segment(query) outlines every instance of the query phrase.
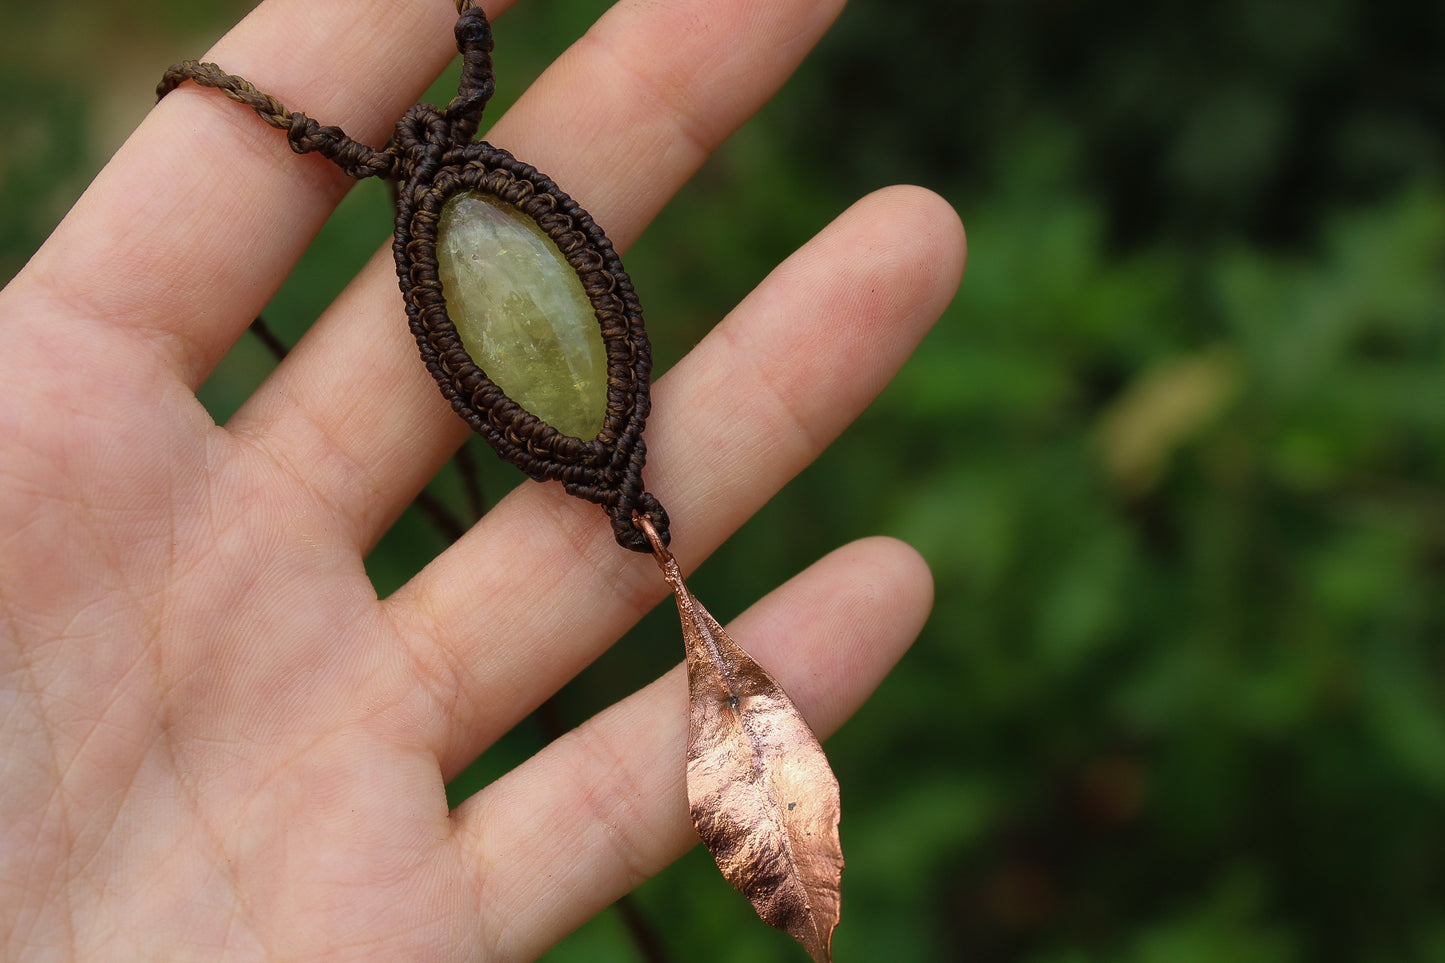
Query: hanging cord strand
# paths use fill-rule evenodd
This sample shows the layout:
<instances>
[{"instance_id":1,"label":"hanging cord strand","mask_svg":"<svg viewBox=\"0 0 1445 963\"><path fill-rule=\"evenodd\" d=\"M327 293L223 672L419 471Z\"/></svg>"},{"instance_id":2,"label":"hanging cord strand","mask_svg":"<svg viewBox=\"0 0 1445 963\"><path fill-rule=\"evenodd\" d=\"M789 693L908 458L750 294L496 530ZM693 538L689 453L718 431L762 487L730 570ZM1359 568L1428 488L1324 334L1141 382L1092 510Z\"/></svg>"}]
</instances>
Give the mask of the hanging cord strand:
<instances>
[{"instance_id":1,"label":"hanging cord strand","mask_svg":"<svg viewBox=\"0 0 1445 963\"><path fill-rule=\"evenodd\" d=\"M450 130L451 143L457 146L474 140L485 108L495 90L492 60L493 40L491 29L485 13L468 0L459 0L457 5L460 16L455 27L457 45L463 61L457 96L447 106L445 114Z\"/></svg>"},{"instance_id":2,"label":"hanging cord strand","mask_svg":"<svg viewBox=\"0 0 1445 963\"><path fill-rule=\"evenodd\" d=\"M351 139L336 126L323 126L303 113L291 111L275 97L259 90L244 78L226 73L215 64L190 60L169 67L157 87L157 101L187 80L219 90L231 99L251 108L268 124L286 132L289 144L296 153L316 152L336 163L349 176L358 179L375 176L390 180L396 176L397 158L395 151L374 148Z\"/></svg>"}]
</instances>

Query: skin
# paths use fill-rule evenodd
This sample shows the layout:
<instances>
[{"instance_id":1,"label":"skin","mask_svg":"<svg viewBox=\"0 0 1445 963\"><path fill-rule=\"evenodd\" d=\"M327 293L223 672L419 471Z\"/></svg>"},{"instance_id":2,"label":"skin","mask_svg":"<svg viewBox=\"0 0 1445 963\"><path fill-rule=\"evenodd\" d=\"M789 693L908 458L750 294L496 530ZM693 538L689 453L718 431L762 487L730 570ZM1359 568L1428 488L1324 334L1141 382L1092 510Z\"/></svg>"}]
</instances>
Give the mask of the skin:
<instances>
[{"instance_id":1,"label":"skin","mask_svg":"<svg viewBox=\"0 0 1445 963\"><path fill-rule=\"evenodd\" d=\"M466 434L416 359L388 254L380 251L229 424L215 425L193 392L263 306L349 184L325 159L292 155L277 132L216 93L186 86L159 104L22 273L0 295L0 867L0 941L5 959L529 960L694 844L682 787L686 690L678 668L591 720L451 812L443 784L613 641L666 591L652 559L618 549L599 510L547 485L525 484L391 598L377 599L361 560ZM962 229L948 205L920 188L891 188L862 199L778 268L655 388L648 482L674 517L674 546L685 569L703 558L845 427L894 374L955 292L965 255ZM549 173L626 247L709 153L779 86L839 11L837 0L620 0L487 135ZM373 144L452 56L453 5L437 0L269 0L205 56L299 109ZM918 632L932 601L927 567L907 546L872 538L837 550L759 601L728 628L787 687L821 736L833 731L872 690Z\"/></svg>"}]
</instances>

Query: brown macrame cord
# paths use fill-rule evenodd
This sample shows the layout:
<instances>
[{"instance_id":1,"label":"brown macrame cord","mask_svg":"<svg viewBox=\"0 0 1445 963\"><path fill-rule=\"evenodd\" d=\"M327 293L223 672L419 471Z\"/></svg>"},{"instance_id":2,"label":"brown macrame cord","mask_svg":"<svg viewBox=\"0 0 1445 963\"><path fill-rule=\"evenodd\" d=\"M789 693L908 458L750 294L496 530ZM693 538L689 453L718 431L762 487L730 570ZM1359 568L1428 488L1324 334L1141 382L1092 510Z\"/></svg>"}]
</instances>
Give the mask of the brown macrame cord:
<instances>
[{"instance_id":1,"label":"brown macrame cord","mask_svg":"<svg viewBox=\"0 0 1445 963\"><path fill-rule=\"evenodd\" d=\"M464 61L457 95L444 110L429 104L414 104L395 126L392 143L383 150L352 140L339 127L322 125L214 64L187 60L168 69L156 90L159 99L186 81L219 90L283 132L294 152L322 154L352 178L378 177L398 184L393 251L409 322L426 366L457 413L505 459L538 481L559 480L567 492L604 507L619 545L646 554L653 549L633 517L644 516L667 541L668 515L641 480L647 450L641 435L649 409L651 358L639 300L613 246L589 215L547 177L499 148L474 140L486 105L495 90L491 61L492 35L484 13L469 2L461 2L455 36ZM563 434L514 403L467 354L445 305L436 260L437 225L444 202L462 191L484 191L527 215L548 235L577 274L594 309L607 356L607 404L601 431L590 441Z\"/></svg>"}]
</instances>

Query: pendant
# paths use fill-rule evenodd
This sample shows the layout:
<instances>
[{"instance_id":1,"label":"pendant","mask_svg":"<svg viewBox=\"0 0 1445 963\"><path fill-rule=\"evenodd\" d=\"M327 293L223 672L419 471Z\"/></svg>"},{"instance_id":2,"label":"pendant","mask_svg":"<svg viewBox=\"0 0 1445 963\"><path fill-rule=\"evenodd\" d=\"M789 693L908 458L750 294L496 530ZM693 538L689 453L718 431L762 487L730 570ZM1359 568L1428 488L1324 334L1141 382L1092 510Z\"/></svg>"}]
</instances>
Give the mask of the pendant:
<instances>
[{"instance_id":1,"label":"pendant","mask_svg":"<svg viewBox=\"0 0 1445 963\"><path fill-rule=\"evenodd\" d=\"M669 549L668 513L643 484L651 359L640 302L617 254L593 219L545 175L506 152L474 138L494 88L491 29L483 11L462 0L455 32L463 62L458 94L444 109L417 103L397 122L391 146L373 149L284 106L246 81L210 64L187 60L168 69L156 91L159 98L186 80L220 90L286 133L293 151L325 155L352 177L382 177L398 185L393 251L406 313L423 362L456 413L502 457L539 482L558 481L567 493L601 505L622 548L653 555L677 602L684 638L690 697L686 787L693 824L727 880L750 900L763 920L795 937L816 961L831 961L831 936L839 918L839 787L816 737L779 684L735 643L690 592Z\"/></svg>"}]
</instances>

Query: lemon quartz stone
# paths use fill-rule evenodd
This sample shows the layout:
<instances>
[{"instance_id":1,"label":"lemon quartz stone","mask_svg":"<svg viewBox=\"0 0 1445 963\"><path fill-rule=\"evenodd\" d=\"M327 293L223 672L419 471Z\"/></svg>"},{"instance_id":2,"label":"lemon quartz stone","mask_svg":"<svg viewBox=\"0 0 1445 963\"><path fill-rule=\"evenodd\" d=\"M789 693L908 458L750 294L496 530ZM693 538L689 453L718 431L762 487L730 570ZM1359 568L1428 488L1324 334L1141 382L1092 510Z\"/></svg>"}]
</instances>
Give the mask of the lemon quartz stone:
<instances>
[{"instance_id":1,"label":"lemon quartz stone","mask_svg":"<svg viewBox=\"0 0 1445 963\"><path fill-rule=\"evenodd\" d=\"M595 311L576 273L551 238L528 216L484 192L472 191L455 195L444 204L438 227L436 251L440 280L449 315L470 358L511 400L560 432L586 440L596 437L604 422L607 380L606 355Z\"/></svg>"}]
</instances>

